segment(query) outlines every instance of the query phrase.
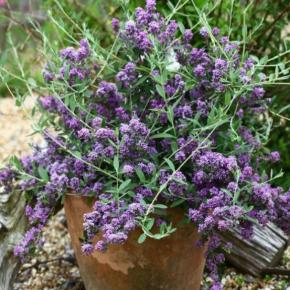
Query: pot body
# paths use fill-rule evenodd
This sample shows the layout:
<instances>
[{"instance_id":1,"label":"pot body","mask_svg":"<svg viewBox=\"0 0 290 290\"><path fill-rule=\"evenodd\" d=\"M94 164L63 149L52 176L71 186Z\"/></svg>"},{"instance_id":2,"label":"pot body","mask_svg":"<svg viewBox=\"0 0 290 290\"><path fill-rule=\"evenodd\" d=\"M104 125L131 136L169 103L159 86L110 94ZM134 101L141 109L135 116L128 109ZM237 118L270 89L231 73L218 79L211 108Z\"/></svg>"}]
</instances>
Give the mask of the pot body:
<instances>
[{"instance_id":1,"label":"pot body","mask_svg":"<svg viewBox=\"0 0 290 290\"><path fill-rule=\"evenodd\" d=\"M104 253L94 251L92 255L87 256L82 253L80 239L83 235L83 214L91 211L92 207L86 201L86 197L82 197L75 195L67 195L64 203L68 226L73 248L79 265L81 275L87 290L194 290L199 290L205 263L205 248L197 248L195 245L199 237L195 228L191 225L184 225L168 237L158 240L147 238L143 245L137 242L138 238L142 232L138 230L133 231L124 245L109 245L108 250ZM173 220L177 221L181 219L182 213L177 210L173 214Z\"/></svg>"}]
</instances>

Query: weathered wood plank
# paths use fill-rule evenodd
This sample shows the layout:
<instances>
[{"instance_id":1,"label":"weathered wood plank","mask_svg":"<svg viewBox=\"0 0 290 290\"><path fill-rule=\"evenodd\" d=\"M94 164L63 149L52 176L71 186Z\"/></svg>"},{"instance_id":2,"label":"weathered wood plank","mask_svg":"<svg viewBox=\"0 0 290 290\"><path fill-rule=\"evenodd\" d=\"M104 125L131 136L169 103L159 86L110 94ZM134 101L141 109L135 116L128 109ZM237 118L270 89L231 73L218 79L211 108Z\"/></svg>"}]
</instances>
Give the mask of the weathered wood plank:
<instances>
[{"instance_id":1,"label":"weathered wood plank","mask_svg":"<svg viewBox=\"0 0 290 290\"><path fill-rule=\"evenodd\" d=\"M13 282L18 270L20 264L19 259L13 256L13 248L16 243L19 242L27 226L27 222L26 218L24 214L24 210L25 202L23 194L18 193L2 194L0 192L0 289L11 290L13 289Z\"/></svg>"},{"instance_id":2,"label":"weathered wood plank","mask_svg":"<svg viewBox=\"0 0 290 290\"><path fill-rule=\"evenodd\" d=\"M226 254L227 260L237 268L242 271L250 274L254 276L259 276L268 268L274 267L279 263L288 244L288 238L281 229L280 229L272 223L268 223L270 224L264 227L258 225L254 226L254 237L250 240L246 240L236 231L231 231L226 233L222 233L221 237L226 242L230 242L233 244L233 248L230 254Z\"/></svg>"}]
</instances>

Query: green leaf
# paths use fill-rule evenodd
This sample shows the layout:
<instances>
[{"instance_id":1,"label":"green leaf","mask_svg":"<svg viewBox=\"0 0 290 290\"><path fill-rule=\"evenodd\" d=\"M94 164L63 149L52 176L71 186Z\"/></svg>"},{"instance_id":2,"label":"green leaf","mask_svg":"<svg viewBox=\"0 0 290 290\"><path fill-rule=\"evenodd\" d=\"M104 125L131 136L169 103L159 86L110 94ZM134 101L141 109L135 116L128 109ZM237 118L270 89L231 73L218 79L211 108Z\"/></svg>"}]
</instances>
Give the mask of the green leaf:
<instances>
[{"instance_id":1,"label":"green leaf","mask_svg":"<svg viewBox=\"0 0 290 290\"><path fill-rule=\"evenodd\" d=\"M21 163L19 159L15 156L12 156L9 161L10 165L14 166L16 169L21 170L23 169L21 168L23 168Z\"/></svg>"},{"instance_id":2,"label":"green leaf","mask_svg":"<svg viewBox=\"0 0 290 290\"><path fill-rule=\"evenodd\" d=\"M117 173L119 172L119 160L118 156L114 156L113 165Z\"/></svg>"},{"instance_id":3,"label":"green leaf","mask_svg":"<svg viewBox=\"0 0 290 290\"><path fill-rule=\"evenodd\" d=\"M125 193L131 197L135 197L135 192L131 191L127 191L129 192Z\"/></svg>"},{"instance_id":4,"label":"green leaf","mask_svg":"<svg viewBox=\"0 0 290 290\"><path fill-rule=\"evenodd\" d=\"M174 114L172 106L169 106L168 109L167 115L169 120L172 125L174 124Z\"/></svg>"},{"instance_id":5,"label":"green leaf","mask_svg":"<svg viewBox=\"0 0 290 290\"><path fill-rule=\"evenodd\" d=\"M230 105L231 101L231 94L228 90L225 94L225 104L226 106Z\"/></svg>"},{"instance_id":6,"label":"green leaf","mask_svg":"<svg viewBox=\"0 0 290 290\"><path fill-rule=\"evenodd\" d=\"M168 0L168 5L170 9L170 10L175 11L176 9L176 7L169 1Z\"/></svg>"},{"instance_id":7,"label":"green leaf","mask_svg":"<svg viewBox=\"0 0 290 290\"><path fill-rule=\"evenodd\" d=\"M169 208L165 205L163 204L156 204L155 203L154 208L165 209Z\"/></svg>"},{"instance_id":8,"label":"green leaf","mask_svg":"<svg viewBox=\"0 0 290 290\"><path fill-rule=\"evenodd\" d=\"M146 182L146 179L144 174L140 168L138 167L136 167L135 170L138 177L141 182L144 183Z\"/></svg>"},{"instance_id":9,"label":"green leaf","mask_svg":"<svg viewBox=\"0 0 290 290\"><path fill-rule=\"evenodd\" d=\"M138 243L141 244L145 242L143 241L145 241L147 236L146 235L145 233L144 233L140 235L138 239Z\"/></svg>"},{"instance_id":10,"label":"green leaf","mask_svg":"<svg viewBox=\"0 0 290 290\"><path fill-rule=\"evenodd\" d=\"M74 97L73 97L69 99L69 103L70 109L73 113L75 110L77 105L76 101Z\"/></svg>"},{"instance_id":11,"label":"green leaf","mask_svg":"<svg viewBox=\"0 0 290 290\"><path fill-rule=\"evenodd\" d=\"M151 138L156 139L168 138L175 139L175 136L172 135L168 133L159 133L161 134L156 134L151 137Z\"/></svg>"},{"instance_id":12,"label":"green leaf","mask_svg":"<svg viewBox=\"0 0 290 290\"><path fill-rule=\"evenodd\" d=\"M236 190L238 191L235 191L233 199L233 203L236 204L240 195L240 190Z\"/></svg>"},{"instance_id":13,"label":"green leaf","mask_svg":"<svg viewBox=\"0 0 290 290\"><path fill-rule=\"evenodd\" d=\"M172 161L167 158L165 158L165 160L168 165L173 172L175 171L175 167Z\"/></svg>"},{"instance_id":14,"label":"green leaf","mask_svg":"<svg viewBox=\"0 0 290 290\"><path fill-rule=\"evenodd\" d=\"M126 189L131 182L131 179L127 179L129 180L124 180L126 181L122 182L119 188L119 192L120 192Z\"/></svg>"},{"instance_id":15,"label":"green leaf","mask_svg":"<svg viewBox=\"0 0 290 290\"><path fill-rule=\"evenodd\" d=\"M162 79L160 75L156 75L154 76L153 77L153 78L157 83L162 84Z\"/></svg>"},{"instance_id":16,"label":"green leaf","mask_svg":"<svg viewBox=\"0 0 290 290\"><path fill-rule=\"evenodd\" d=\"M242 29L242 33L244 42L246 42L248 33L247 29L247 25L243 25Z\"/></svg>"},{"instance_id":17,"label":"green leaf","mask_svg":"<svg viewBox=\"0 0 290 290\"><path fill-rule=\"evenodd\" d=\"M184 33L185 29L185 28L182 22L180 22L178 23L179 27L179 28L182 34Z\"/></svg>"},{"instance_id":18,"label":"green leaf","mask_svg":"<svg viewBox=\"0 0 290 290\"><path fill-rule=\"evenodd\" d=\"M74 156L77 158L81 159L82 155L81 152L77 151L71 152L73 153L73 157Z\"/></svg>"},{"instance_id":19,"label":"green leaf","mask_svg":"<svg viewBox=\"0 0 290 290\"><path fill-rule=\"evenodd\" d=\"M65 96L64 101L65 106L67 106L68 108L70 101L70 95L66 95L68 96Z\"/></svg>"},{"instance_id":20,"label":"green leaf","mask_svg":"<svg viewBox=\"0 0 290 290\"><path fill-rule=\"evenodd\" d=\"M37 88L37 83L36 82L33 78L29 78L27 81L29 85L35 88L36 86Z\"/></svg>"},{"instance_id":21,"label":"green leaf","mask_svg":"<svg viewBox=\"0 0 290 290\"><path fill-rule=\"evenodd\" d=\"M160 226L160 233L163 234L165 233L166 229L166 223L162 223Z\"/></svg>"},{"instance_id":22,"label":"green leaf","mask_svg":"<svg viewBox=\"0 0 290 290\"><path fill-rule=\"evenodd\" d=\"M154 224L155 220L154 218L150 218L152 219L148 219L145 226L146 230L149 231L151 230Z\"/></svg>"},{"instance_id":23,"label":"green leaf","mask_svg":"<svg viewBox=\"0 0 290 290\"><path fill-rule=\"evenodd\" d=\"M159 95L164 99L165 99L166 95L165 96L165 91L163 87L164 86L162 86L158 84L156 85L156 89Z\"/></svg>"},{"instance_id":24,"label":"green leaf","mask_svg":"<svg viewBox=\"0 0 290 290\"><path fill-rule=\"evenodd\" d=\"M229 195L231 197L233 197L232 193L228 190L223 188L222 191Z\"/></svg>"},{"instance_id":25,"label":"green leaf","mask_svg":"<svg viewBox=\"0 0 290 290\"><path fill-rule=\"evenodd\" d=\"M39 176L45 181L49 181L49 178L47 170L45 169L41 166L39 166L37 170L38 170Z\"/></svg>"},{"instance_id":26,"label":"green leaf","mask_svg":"<svg viewBox=\"0 0 290 290\"><path fill-rule=\"evenodd\" d=\"M282 62L278 64L279 67L282 72L285 68L285 64Z\"/></svg>"},{"instance_id":27,"label":"green leaf","mask_svg":"<svg viewBox=\"0 0 290 290\"><path fill-rule=\"evenodd\" d=\"M186 201L184 199L180 199L175 201L171 204L171 206L169 207L173 208L177 207Z\"/></svg>"},{"instance_id":28,"label":"green leaf","mask_svg":"<svg viewBox=\"0 0 290 290\"><path fill-rule=\"evenodd\" d=\"M172 152L177 152L178 150L178 146L177 142L173 141L172 141L170 145Z\"/></svg>"},{"instance_id":29,"label":"green leaf","mask_svg":"<svg viewBox=\"0 0 290 290\"><path fill-rule=\"evenodd\" d=\"M243 206L243 208L245 211L246 212L251 212L249 211L253 210L254 206L252 205L250 206Z\"/></svg>"},{"instance_id":30,"label":"green leaf","mask_svg":"<svg viewBox=\"0 0 290 290\"><path fill-rule=\"evenodd\" d=\"M145 77L141 77L135 84L134 82L134 88L136 88L142 84L142 83L146 81L147 77L148 76L143 76Z\"/></svg>"}]
</instances>

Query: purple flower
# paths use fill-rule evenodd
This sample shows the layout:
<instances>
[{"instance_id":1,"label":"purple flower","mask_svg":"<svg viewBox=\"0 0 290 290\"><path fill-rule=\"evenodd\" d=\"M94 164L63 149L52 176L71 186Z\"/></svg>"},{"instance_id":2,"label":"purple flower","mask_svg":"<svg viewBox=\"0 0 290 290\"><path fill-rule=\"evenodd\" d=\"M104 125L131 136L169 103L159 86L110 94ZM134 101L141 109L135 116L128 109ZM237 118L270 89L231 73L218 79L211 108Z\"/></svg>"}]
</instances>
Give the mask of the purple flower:
<instances>
[{"instance_id":1,"label":"purple flower","mask_svg":"<svg viewBox=\"0 0 290 290\"><path fill-rule=\"evenodd\" d=\"M95 117L91 122L91 126L94 127L101 127L102 123L103 119L102 121L102 118L98 117Z\"/></svg>"},{"instance_id":2,"label":"purple flower","mask_svg":"<svg viewBox=\"0 0 290 290\"><path fill-rule=\"evenodd\" d=\"M254 87L253 91L252 92L252 97L256 99L261 99L264 95L265 94L265 90L261 87Z\"/></svg>"},{"instance_id":3,"label":"purple flower","mask_svg":"<svg viewBox=\"0 0 290 290\"><path fill-rule=\"evenodd\" d=\"M103 184L101 182L97 182L95 183L94 184L92 190L94 193L99 194L100 194L103 189Z\"/></svg>"},{"instance_id":4,"label":"purple flower","mask_svg":"<svg viewBox=\"0 0 290 290\"><path fill-rule=\"evenodd\" d=\"M208 38L208 31L206 27L202 27L199 32L202 37L204 38Z\"/></svg>"},{"instance_id":5,"label":"purple flower","mask_svg":"<svg viewBox=\"0 0 290 290\"><path fill-rule=\"evenodd\" d=\"M227 69L227 65L228 65L226 60L220 59L222 58L217 58L215 61L215 68L220 70L224 70L223 71Z\"/></svg>"},{"instance_id":6,"label":"purple flower","mask_svg":"<svg viewBox=\"0 0 290 290\"><path fill-rule=\"evenodd\" d=\"M104 128L99 128L98 130L97 128L96 134L96 138L101 140L105 140L110 139L114 141L115 139L116 141L116 137L114 131L112 129Z\"/></svg>"},{"instance_id":7,"label":"purple flower","mask_svg":"<svg viewBox=\"0 0 290 290\"><path fill-rule=\"evenodd\" d=\"M57 102L55 98L51 96L47 96L45 97L41 97L39 100L40 103L43 108L48 111L51 112L55 111L57 108Z\"/></svg>"},{"instance_id":8,"label":"purple flower","mask_svg":"<svg viewBox=\"0 0 290 290\"><path fill-rule=\"evenodd\" d=\"M220 29L218 27L214 27L212 30L213 35L216 37L220 34Z\"/></svg>"},{"instance_id":9,"label":"purple flower","mask_svg":"<svg viewBox=\"0 0 290 290\"><path fill-rule=\"evenodd\" d=\"M191 30L190 29L186 29L183 35L183 38L185 43L189 43L191 40L193 36L193 34Z\"/></svg>"},{"instance_id":10,"label":"purple flower","mask_svg":"<svg viewBox=\"0 0 290 290\"><path fill-rule=\"evenodd\" d=\"M155 11L156 7L156 1L154 0L146 0L146 8L149 13L151 13Z\"/></svg>"},{"instance_id":11,"label":"purple flower","mask_svg":"<svg viewBox=\"0 0 290 290\"><path fill-rule=\"evenodd\" d=\"M123 171L123 172L125 175L132 176L135 172L134 166L127 164L125 166L124 164Z\"/></svg>"},{"instance_id":12,"label":"purple flower","mask_svg":"<svg viewBox=\"0 0 290 290\"><path fill-rule=\"evenodd\" d=\"M118 233L113 233L108 235L106 239L108 243L115 244L122 244L126 241L128 237L125 233L121 232L116 232Z\"/></svg>"},{"instance_id":13,"label":"purple flower","mask_svg":"<svg viewBox=\"0 0 290 290\"><path fill-rule=\"evenodd\" d=\"M244 115L244 110L243 109L239 109L236 114L238 117L238 118L242 119Z\"/></svg>"},{"instance_id":14,"label":"purple flower","mask_svg":"<svg viewBox=\"0 0 290 290\"><path fill-rule=\"evenodd\" d=\"M201 65L197 65L194 69L194 73L196 77L204 77L206 75L206 71L204 67Z\"/></svg>"},{"instance_id":15,"label":"purple flower","mask_svg":"<svg viewBox=\"0 0 290 290\"><path fill-rule=\"evenodd\" d=\"M149 24L149 29L150 33L155 34L153 35L157 35L160 31L161 27L160 28L160 23L156 21L151 21Z\"/></svg>"},{"instance_id":16,"label":"purple flower","mask_svg":"<svg viewBox=\"0 0 290 290\"><path fill-rule=\"evenodd\" d=\"M52 81L54 79L55 75L51 72L47 70L43 70L43 72L42 72L44 80L48 83Z\"/></svg>"},{"instance_id":17,"label":"purple flower","mask_svg":"<svg viewBox=\"0 0 290 290\"><path fill-rule=\"evenodd\" d=\"M135 81L137 76L135 71L136 67L134 63L130 62L125 65L125 66L116 76L116 80L120 82L124 88L128 88L132 82L133 83Z\"/></svg>"},{"instance_id":18,"label":"purple flower","mask_svg":"<svg viewBox=\"0 0 290 290\"><path fill-rule=\"evenodd\" d=\"M105 252L107 249L107 244L103 241L101 240L97 242L95 246L95 250L102 252Z\"/></svg>"},{"instance_id":19,"label":"purple flower","mask_svg":"<svg viewBox=\"0 0 290 290\"><path fill-rule=\"evenodd\" d=\"M89 255L93 252L94 248L92 245L87 243L88 244L83 244L81 248L82 252L86 255Z\"/></svg>"},{"instance_id":20,"label":"purple flower","mask_svg":"<svg viewBox=\"0 0 290 290\"><path fill-rule=\"evenodd\" d=\"M79 178L75 177L74 177L70 180L69 185L74 191L80 190L79 189L80 185L80 181Z\"/></svg>"},{"instance_id":21,"label":"purple flower","mask_svg":"<svg viewBox=\"0 0 290 290\"><path fill-rule=\"evenodd\" d=\"M74 47L69 47L65 49L61 50L60 55L62 59L67 60L73 63L78 63L84 60L90 55L90 51L88 42L86 39L82 39L80 42L80 46L78 49L72 48Z\"/></svg>"},{"instance_id":22,"label":"purple flower","mask_svg":"<svg viewBox=\"0 0 290 290\"><path fill-rule=\"evenodd\" d=\"M129 125L130 130L132 130L132 133L139 134L142 136L147 136L149 132L149 131L144 124L139 121L139 119L135 118L134 118L130 120Z\"/></svg>"},{"instance_id":23,"label":"purple flower","mask_svg":"<svg viewBox=\"0 0 290 290\"><path fill-rule=\"evenodd\" d=\"M103 102L107 104L105 105L109 105L110 109L112 109L118 107L123 100L123 96L122 94L118 92L117 87L114 83L111 83L103 81L99 84L99 87L97 91L96 90L96 94L102 103ZM105 115L104 112L103 115Z\"/></svg>"},{"instance_id":24,"label":"purple flower","mask_svg":"<svg viewBox=\"0 0 290 290\"><path fill-rule=\"evenodd\" d=\"M129 115L123 107L119 107L115 109L116 116L118 117L121 122L128 122L130 120L130 116Z\"/></svg>"},{"instance_id":25,"label":"purple flower","mask_svg":"<svg viewBox=\"0 0 290 290\"><path fill-rule=\"evenodd\" d=\"M130 20L125 23L125 27L127 34L131 34L135 33L136 25L135 27L135 22L131 20Z\"/></svg>"},{"instance_id":26,"label":"purple flower","mask_svg":"<svg viewBox=\"0 0 290 290\"><path fill-rule=\"evenodd\" d=\"M278 162L280 159L280 155L278 151L274 151L270 153L270 157L269 155L271 161L274 162Z\"/></svg>"},{"instance_id":27,"label":"purple flower","mask_svg":"<svg viewBox=\"0 0 290 290\"><path fill-rule=\"evenodd\" d=\"M114 18L112 20L112 28L115 33L117 33L118 32L120 27L119 28L120 22L118 19Z\"/></svg>"},{"instance_id":28,"label":"purple flower","mask_svg":"<svg viewBox=\"0 0 290 290\"><path fill-rule=\"evenodd\" d=\"M88 141L90 137L90 133L89 129L85 128L83 128L77 132L78 139L79 138L87 141L87 139Z\"/></svg>"}]
</instances>

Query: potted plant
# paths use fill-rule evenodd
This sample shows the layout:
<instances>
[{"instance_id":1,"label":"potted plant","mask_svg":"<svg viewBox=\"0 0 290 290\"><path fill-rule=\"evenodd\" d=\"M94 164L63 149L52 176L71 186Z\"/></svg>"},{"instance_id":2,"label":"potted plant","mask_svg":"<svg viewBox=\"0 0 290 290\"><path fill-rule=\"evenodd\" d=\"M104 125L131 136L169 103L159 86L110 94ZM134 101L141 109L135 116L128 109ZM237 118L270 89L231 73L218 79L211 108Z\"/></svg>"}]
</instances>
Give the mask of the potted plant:
<instances>
[{"instance_id":1,"label":"potted plant","mask_svg":"<svg viewBox=\"0 0 290 290\"><path fill-rule=\"evenodd\" d=\"M272 171L270 177L263 171L271 163L279 160L279 152L270 152L266 147L271 121L267 113L269 100L264 98L264 87L280 80L285 72L282 68L276 75L267 77L262 71L266 61L248 55L245 47L221 34L218 28L211 28L201 14L199 32L187 29L172 20L174 13L164 17L157 12L155 0L147 0L146 9L138 8L125 22L113 18L112 25L116 38L110 50L104 50L88 31L76 47L68 47L50 58L43 72L46 83L46 96L40 97L36 109L40 115L36 131L42 133L46 142L44 146L35 145L33 155L18 159L13 156L9 166L2 170L0 177L3 191L22 190L27 198L26 214L31 225L20 244L15 247L15 254L23 260L38 242L43 227L63 202L68 220L68 226L82 275L87 289L117 290L168 289L190 290L199 289L205 259L213 280L213 289L220 289L217 265L224 260L223 251L230 249L230 244L223 245L218 233L237 226L245 238L251 238L253 224L257 222L263 225L270 221L278 223L285 231L289 231L289 192L283 193L281 188L272 187L270 183L276 177ZM200 39L200 48L190 45L193 34Z\"/></svg>"}]
</instances>

